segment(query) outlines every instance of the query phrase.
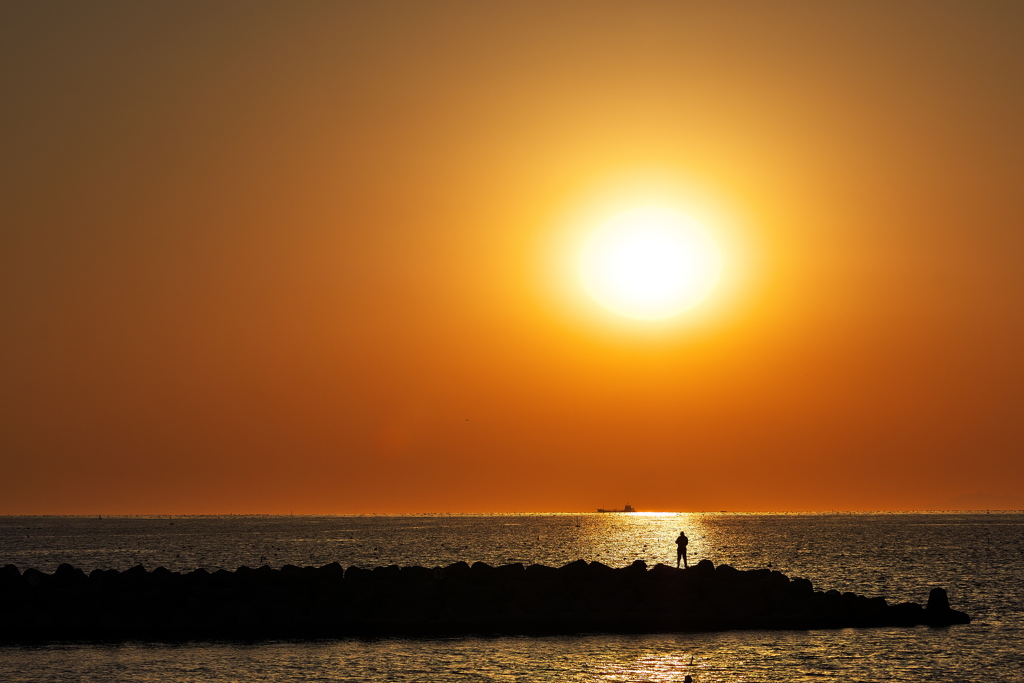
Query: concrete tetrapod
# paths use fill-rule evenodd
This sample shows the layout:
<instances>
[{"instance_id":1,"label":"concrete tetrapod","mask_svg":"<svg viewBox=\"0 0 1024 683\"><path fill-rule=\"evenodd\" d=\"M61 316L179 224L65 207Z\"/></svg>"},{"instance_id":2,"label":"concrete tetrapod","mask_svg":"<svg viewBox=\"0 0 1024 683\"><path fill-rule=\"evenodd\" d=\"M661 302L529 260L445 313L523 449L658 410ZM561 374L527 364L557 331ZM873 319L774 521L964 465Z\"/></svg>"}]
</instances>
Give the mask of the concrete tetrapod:
<instances>
[{"instance_id":1,"label":"concrete tetrapod","mask_svg":"<svg viewBox=\"0 0 1024 683\"><path fill-rule=\"evenodd\" d=\"M641 560L620 569L579 559L562 567L455 563L443 568L408 567L344 568L336 562L320 567L249 568L181 573L137 566L125 571L95 570L88 574L65 563L52 574L8 565L0 569L0 641L81 640L176 640L298 638L389 635L426 636L446 634L542 634L598 632L660 632L747 629L801 629L962 624L971 621L967 614L951 609L944 589L933 588L925 608L916 603L889 604L884 598L815 590L810 581L766 569L743 571L704 560L686 570L659 564L649 569Z\"/></svg>"}]
</instances>

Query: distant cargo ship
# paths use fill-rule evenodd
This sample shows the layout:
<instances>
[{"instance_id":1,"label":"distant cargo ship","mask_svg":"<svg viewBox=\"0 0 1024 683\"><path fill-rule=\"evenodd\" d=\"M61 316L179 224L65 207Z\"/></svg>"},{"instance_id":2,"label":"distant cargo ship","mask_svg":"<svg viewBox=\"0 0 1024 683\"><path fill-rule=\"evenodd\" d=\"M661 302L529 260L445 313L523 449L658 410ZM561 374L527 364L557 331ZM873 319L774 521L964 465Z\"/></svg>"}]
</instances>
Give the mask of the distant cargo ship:
<instances>
[{"instance_id":1,"label":"distant cargo ship","mask_svg":"<svg viewBox=\"0 0 1024 683\"><path fill-rule=\"evenodd\" d=\"M627 503L623 509L607 509L599 508L596 512L603 513L631 513L636 511L631 505Z\"/></svg>"}]
</instances>

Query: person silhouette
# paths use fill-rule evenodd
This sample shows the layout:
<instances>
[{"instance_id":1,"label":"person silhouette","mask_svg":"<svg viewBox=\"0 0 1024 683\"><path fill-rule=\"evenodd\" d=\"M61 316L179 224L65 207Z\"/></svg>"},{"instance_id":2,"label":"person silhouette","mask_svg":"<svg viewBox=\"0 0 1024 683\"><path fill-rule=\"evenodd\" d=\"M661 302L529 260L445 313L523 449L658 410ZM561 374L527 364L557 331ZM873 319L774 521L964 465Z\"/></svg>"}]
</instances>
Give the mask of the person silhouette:
<instances>
[{"instance_id":1,"label":"person silhouette","mask_svg":"<svg viewBox=\"0 0 1024 683\"><path fill-rule=\"evenodd\" d=\"M682 530L675 542L677 545L677 568L678 568L681 560L683 564L684 568L688 568L687 557L687 552L688 538Z\"/></svg>"}]
</instances>

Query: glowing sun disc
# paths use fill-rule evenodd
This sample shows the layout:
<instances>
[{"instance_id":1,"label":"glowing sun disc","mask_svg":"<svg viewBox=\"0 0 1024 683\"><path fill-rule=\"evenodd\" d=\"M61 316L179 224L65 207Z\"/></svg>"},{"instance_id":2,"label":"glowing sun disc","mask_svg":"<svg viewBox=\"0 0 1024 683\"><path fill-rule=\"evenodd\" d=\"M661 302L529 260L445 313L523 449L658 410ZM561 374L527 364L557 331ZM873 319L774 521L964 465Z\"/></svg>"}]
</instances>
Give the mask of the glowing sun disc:
<instances>
[{"instance_id":1,"label":"glowing sun disc","mask_svg":"<svg viewBox=\"0 0 1024 683\"><path fill-rule=\"evenodd\" d=\"M722 264L719 250L705 229L682 214L668 209L651 207L633 210L617 215L593 232L586 241L579 258L580 277L588 293L599 303L613 312L626 317L643 320L660 320L676 316L696 306L706 298L719 279Z\"/></svg>"}]
</instances>

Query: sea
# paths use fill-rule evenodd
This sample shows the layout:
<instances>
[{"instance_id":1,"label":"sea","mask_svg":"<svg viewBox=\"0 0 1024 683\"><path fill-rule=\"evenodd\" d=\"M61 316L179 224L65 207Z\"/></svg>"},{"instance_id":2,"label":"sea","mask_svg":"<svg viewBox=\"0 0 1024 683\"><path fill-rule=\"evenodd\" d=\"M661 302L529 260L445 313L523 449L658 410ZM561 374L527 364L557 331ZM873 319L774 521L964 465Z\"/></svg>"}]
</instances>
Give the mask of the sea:
<instances>
[{"instance_id":1,"label":"sea","mask_svg":"<svg viewBox=\"0 0 1024 683\"><path fill-rule=\"evenodd\" d=\"M52 572L63 562L88 570L166 567L172 571L285 565L318 566L334 562L367 568L389 565L442 567L458 561L560 565L579 559L623 567L637 560L675 565L675 538L682 529L689 536L690 563L704 559L745 570L765 567L812 580L816 589L850 591L895 602L926 602L931 587L946 587L953 608L969 613L973 623L939 628L932 627L623 635L587 634L538 637L351 638L302 641L83 644L63 641L34 645L0 645L0 680L13 682L104 681L180 683L329 681L334 682L682 682L689 674L695 683L877 681L1024 682L1024 513L666 513L301 516L0 517L0 563Z\"/></svg>"}]
</instances>

